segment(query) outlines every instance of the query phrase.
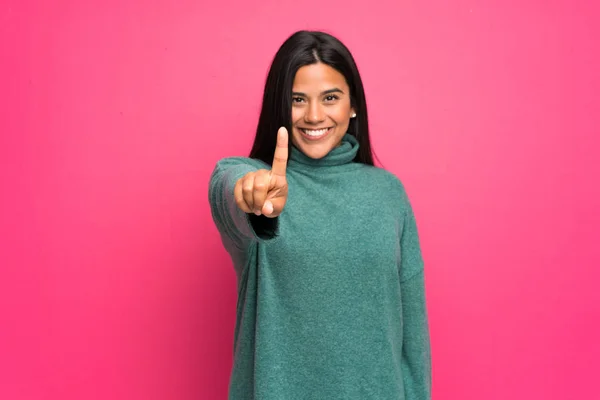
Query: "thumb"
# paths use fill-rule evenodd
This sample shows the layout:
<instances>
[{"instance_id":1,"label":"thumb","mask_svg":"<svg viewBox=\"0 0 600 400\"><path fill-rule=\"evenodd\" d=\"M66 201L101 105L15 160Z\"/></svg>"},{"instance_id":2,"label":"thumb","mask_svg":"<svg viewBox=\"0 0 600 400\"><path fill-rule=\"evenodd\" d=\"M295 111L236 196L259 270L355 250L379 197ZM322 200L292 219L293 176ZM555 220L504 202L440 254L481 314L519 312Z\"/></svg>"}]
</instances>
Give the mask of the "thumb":
<instances>
[{"instance_id":1,"label":"thumb","mask_svg":"<svg viewBox=\"0 0 600 400\"><path fill-rule=\"evenodd\" d=\"M274 209L272 202L270 200L266 200L264 204L262 210L263 214L267 216L269 216L273 213Z\"/></svg>"}]
</instances>

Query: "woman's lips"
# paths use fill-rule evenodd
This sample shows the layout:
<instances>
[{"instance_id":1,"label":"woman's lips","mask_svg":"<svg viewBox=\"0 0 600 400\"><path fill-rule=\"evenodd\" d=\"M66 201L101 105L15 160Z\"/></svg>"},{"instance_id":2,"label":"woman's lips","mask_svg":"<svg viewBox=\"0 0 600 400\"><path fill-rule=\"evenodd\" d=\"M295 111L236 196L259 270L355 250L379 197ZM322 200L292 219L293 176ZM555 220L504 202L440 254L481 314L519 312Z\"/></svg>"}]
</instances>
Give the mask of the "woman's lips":
<instances>
[{"instance_id":1,"label":"woman's lips","mask_svg":"<svg viewBox=\"0 0 600 400\"><path fill-rule=\"evenodd\" d=\"M308 140L319 140L326 136L331 132L333 128L329 126L329 128L314 129L304 128L300 128L298 129L302 132L302 136Z\"/></svg>"}]
</instances>

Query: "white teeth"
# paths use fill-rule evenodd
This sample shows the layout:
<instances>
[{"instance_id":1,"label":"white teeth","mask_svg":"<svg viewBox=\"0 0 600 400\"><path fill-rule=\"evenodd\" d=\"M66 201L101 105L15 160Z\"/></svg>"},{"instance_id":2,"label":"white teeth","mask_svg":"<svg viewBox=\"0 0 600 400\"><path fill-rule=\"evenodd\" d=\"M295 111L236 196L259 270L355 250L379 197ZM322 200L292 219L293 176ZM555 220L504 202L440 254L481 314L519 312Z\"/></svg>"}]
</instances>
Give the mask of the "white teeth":
<instances>
[{"instance_id":1,"label":"white teeth","mask_svg":"<svg viewBox=\"0 0 600 400\"><path fill-rule=\"evenodd\" d=\"M324 134L327 132L328 128L324 129L315 130L307 129L302 129L307 135L312 136L319 136Z\"/></svg>"}]
</instances>

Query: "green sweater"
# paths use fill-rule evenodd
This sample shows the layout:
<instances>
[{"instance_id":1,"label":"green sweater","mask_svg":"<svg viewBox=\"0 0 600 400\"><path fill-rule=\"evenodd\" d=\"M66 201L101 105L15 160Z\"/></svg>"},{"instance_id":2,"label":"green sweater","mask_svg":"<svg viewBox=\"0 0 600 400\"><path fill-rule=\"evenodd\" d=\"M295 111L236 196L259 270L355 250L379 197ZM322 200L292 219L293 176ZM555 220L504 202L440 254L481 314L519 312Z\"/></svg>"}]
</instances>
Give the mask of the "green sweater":
<instances>
[{"instance_id":1,"label":"green sweater","mask_svg":"<svg viewBox=\"0 0 600 400\"><path fill-rule=\"evenodd\" d=\"M402 184L394 175L379 168L353 162L358 149L358 141L347 133L341 145L319 160L311 159L292 146L287 170L288 198L282 214L274 219L244 213L235 204L233 192L236 181L250 171L271 167L261 161L240 157L225 158L218 162L211 176L209 187L209 198L213 219L220 233L225 248L232 258L237 276L238 300L234 347L234 361L229 384L229 399L282 400L430 400L431 374L429 334L425 297L423 264L414 214Z\"/></svg>"}]
</instances>

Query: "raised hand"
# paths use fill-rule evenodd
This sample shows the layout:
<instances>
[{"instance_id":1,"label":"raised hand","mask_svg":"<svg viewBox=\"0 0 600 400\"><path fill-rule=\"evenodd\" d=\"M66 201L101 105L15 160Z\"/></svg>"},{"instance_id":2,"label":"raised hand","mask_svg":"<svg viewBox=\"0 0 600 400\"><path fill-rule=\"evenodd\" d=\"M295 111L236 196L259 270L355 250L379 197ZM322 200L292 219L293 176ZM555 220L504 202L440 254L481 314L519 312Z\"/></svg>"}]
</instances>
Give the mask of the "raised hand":
<instances>
[{"instance_id":1,"label":"raised hand","mask_svg":"<svg viewBox=\"0 0 600 400\"><path fill-rule=\"evenodd\" d=\"M287 200L288 188L286 177L286 171L288 156L288 133L285 127L281 127L278 131L276 148L271 170L263 169L251 172L239 179L236 183L234 191L234 195L237 206L244 212L274 218L280 215L284 207Z\"/></svg>"}]
</instances>

